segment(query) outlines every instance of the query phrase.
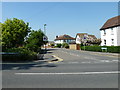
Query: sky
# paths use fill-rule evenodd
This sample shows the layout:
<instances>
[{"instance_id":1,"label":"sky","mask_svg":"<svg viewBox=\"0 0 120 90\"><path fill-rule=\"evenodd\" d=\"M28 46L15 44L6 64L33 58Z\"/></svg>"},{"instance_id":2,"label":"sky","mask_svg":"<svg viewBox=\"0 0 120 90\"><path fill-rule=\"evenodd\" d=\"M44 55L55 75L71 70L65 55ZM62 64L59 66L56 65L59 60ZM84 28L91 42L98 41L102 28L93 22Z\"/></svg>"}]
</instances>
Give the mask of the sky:
<instances>
[{"instance_id":1,"label":"sky","mask_svg":"<svg viewBox=\"0 0 120 90\"><path fill-rule=\"evenodd\" d=\"M31 28L34 30L42 29L44 32L44 24L47 24L46 29L46 33L49 39L49 41L53 41L57 35L63 35L65 34L75 37L77 33L86 33L94 35L98 38L100 38L100 30L99 30L107 20L118 15L118 2L2 2L2 22L4 22L7 18L9 19L16 18L24 20L25 22L29 22Z\"/></svg>"}]
</instances>

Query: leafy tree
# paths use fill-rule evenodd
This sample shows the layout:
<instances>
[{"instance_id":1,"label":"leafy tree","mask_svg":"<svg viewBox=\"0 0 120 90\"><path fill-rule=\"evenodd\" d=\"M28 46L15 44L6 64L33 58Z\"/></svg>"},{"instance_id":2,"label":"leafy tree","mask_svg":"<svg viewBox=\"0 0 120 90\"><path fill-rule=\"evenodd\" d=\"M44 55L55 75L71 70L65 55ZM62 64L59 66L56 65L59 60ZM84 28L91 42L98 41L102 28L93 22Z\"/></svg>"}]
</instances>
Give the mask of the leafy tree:
<instances>
[{"instance_id":1,"label":"leafy tree","mask_svg":"<svg viewBox=\"0 0 120 90\"><path fill-rule=\"evenodd\" d=\"M36 31L32 30L28 37L26 41L26 47L31 50L37 52L39 52L40 48L43 44L45 44L45 42L43 40L44 33L39 29L40 30Z\"/></svg>"},{"instance_id":2,"label":"leafy tree","mask_svg":"<svg viewBox=\"0 0 120 90\"><path fill-rule=\"evenodd\" d=\"M93 41L89 40L87 42L88 44L93 45L100 45L101 41L101 39L94 39L96 40L91 40Z\"/></svg>"},{"instance_id":3,"label":"leafy tree","mask_svg":"<svg viewBox=\"0 0 120 90\"><path fill-rule=\"evenodd\" d=\"M29 23L26 23L22 20L16 19L18 18L14 18L12 19L8 19L3 23L1 24L2 30L2 44L3 48L8 48L17 47L23 45L24 41L24 39L28 34L29 33L31 28L29 27Z\"/></svg>"}]
</instances>

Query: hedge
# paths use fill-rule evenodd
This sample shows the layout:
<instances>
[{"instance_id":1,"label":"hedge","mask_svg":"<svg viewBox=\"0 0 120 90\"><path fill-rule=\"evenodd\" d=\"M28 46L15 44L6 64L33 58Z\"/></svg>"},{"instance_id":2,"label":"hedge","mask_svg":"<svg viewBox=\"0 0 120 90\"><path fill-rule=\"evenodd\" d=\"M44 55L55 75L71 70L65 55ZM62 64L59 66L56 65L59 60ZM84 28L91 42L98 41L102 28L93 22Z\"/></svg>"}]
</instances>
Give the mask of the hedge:
<instances>
[{"instance_id":1,"label":"hedge","mask_svg":"<svg viewBox=\"0 0 120 90\"><path fill-rule=\"evenodd\" d=\"M114 53L120 53L120 46L85 46L85 50L87 51L91 51L102 52L102 49L100 48L105 47L107 48L107 52ZM81 46L81 50L84 50L84 46Z\"/></svg>"},{"instance_id":2,"label":"hedge","mask_svg":"<svg viewBox=\"0 0 120 90\"><path fill-rule=\"evenodd\" d=\"M30 60L28 61L32 60L37 59L37 53L26 49L24 48L11 48L13 49L9 49L4 53L6 54L2 54L2 61L16 61L16 62L21 61L25 61L28 60L26 61ZM14 53L14 54L13 55L13 53Z\"/></svg>"}]
</instances>

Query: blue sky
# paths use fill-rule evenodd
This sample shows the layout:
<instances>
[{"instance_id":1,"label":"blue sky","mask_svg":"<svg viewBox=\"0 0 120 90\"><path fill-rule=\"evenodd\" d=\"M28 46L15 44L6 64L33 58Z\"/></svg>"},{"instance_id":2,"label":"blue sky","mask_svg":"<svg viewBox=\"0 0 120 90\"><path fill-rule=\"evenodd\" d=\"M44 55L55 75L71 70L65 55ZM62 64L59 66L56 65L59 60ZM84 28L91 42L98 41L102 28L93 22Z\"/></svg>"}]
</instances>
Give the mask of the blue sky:
<instances>
[{"instance_id":1,"label":"blue sky","mask_svg":"<svg viewBox=\"0 0 120 90\"><path fill-rule=\"evenodd\" d=\"M16 18L24 20L25 22L29 22L30 24L30 28L31 26L33 30L37 30L41 28L43 31L43 25L46 24L47 24L46 29L47 35L50 41L52 41L54 40L56 35L60 35L67 34L73 37L77 36L76 35L76 33L86 33L96 35L99 39L100 37L100 32L99 30L106 21L107 20L110 18L118 15L118 3L116 2L3 2L2 5L2 22L3 22L8 18Z\"/></svg>"}]
</instances>

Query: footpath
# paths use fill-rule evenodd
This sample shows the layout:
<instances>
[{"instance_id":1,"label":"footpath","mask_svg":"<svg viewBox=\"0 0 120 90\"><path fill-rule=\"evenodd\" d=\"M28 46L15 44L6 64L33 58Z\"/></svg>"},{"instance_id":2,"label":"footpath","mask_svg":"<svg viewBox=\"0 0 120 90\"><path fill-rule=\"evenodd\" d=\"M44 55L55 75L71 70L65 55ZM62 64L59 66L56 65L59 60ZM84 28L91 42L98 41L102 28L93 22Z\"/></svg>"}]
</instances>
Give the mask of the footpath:
<instances>
[{"instance_id":1,"label":"footpath","mask_svg":"<svg viewBox=\"0 0 120 90\"><path fill-rule=\"evenodd\" d=\"M88 51L81 50L81 52L86 52L90 53L95 54L106 56L109 56L120 57L120 54L118 53L114 53L104 52L100 52Z\"/></svg>"}]
</instances>

